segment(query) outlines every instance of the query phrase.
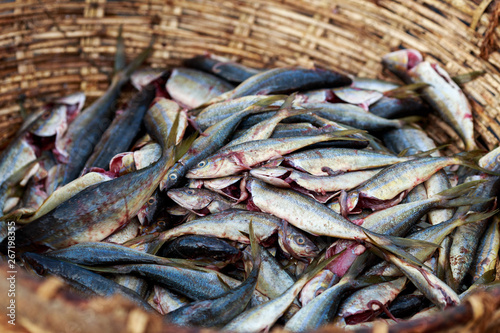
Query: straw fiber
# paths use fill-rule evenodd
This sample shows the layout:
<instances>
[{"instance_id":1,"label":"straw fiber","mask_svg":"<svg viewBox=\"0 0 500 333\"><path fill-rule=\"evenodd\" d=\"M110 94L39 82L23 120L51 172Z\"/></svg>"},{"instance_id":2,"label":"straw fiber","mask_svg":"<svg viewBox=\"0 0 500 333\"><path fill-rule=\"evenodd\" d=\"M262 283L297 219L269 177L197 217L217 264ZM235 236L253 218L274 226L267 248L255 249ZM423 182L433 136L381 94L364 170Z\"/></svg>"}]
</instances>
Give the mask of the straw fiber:
<instances>
[{"instance_id":1,"label":"straw fiber","mask_svg":"<svg viewBox=\"0 0 500 333\"><path fill-rule=\"evenodd\" d=\"M254 0L250 1L152 0L119 1L115 0L1 0L0 8L0 150L6 146L22 122L21 105L29 112L55 97L83 90L91 101L105 92L109 83L119 27L122 23L127 55L131 59L147 46L154 35L154 51L145 65L161 68L180 64L183 59L208 52L229 57L246 65L261 67L295 65L324 67L359 76L398 80L382 68L381 56L400 48L414 48L422 52L429 61L439 63L452 75L484 70L486 75L464 85L464 90L473 108L477 141L485 150L497 147L500 140L500 56L498 52L500 1L480 0L308 0ZM500 326L500 289L490 294L480 294L430 321L430 325L402 323L388 331L434 331L445 328L463 332L477 332ZM429 116L427 130L438 143L452 143L451 152L460 151L462 144L455 133L435 116ZM58 331L51 321L34 321L21 327L30 332L47 332ZM389 328L378 325L374 330L386 332Z\"/></svg>"}]
</instances>

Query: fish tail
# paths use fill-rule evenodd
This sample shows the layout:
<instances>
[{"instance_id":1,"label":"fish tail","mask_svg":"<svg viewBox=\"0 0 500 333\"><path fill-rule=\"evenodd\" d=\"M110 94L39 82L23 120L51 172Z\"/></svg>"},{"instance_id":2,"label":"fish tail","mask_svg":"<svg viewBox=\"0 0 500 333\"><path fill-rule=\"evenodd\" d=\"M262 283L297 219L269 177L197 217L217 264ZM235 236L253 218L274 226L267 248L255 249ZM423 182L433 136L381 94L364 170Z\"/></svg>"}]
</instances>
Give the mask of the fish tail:
<instances>
[{"instance_id":1,"label":"fish tail","mask_svg":"<svg viewBox=\"0 0 500 333\"><path fill-rule=\"evenodd\" d=\"M456 158L456 163L467 167L476 170L480 171L480 172L497 176L500 176L500 173L485 169L479 166L477 162L484 154L484 152L479 150L472 150L470 151L464 152L454 155L455 160Z\"/></svg>"},{"instance_id":2,"label":"fish tail","mask_svg":"<svg viewBox=\"0 0 500 333\"><path fill-rule=\"evenodd\" d=\"M400 257L410 263L420 266L425 266L421 261L412 255L403 250L401 247L428 247L437 248L440 246L433 243L428 242L424 241L411 239L392 236L378 234L364 229L364 231L368 239L368 242L378 248L389 252Z\"/></svg>"},{"instance_id":3,"label":"fish tail","mask_svg":"<svg viewBox=\"0 0 500 333\"><path fill-rule=\"evenodd\" d=\"M261 250L260 246L259 246L255 235L252 221L250 221L249 226L249 237L251 249L252 258L253 258L254 267L259 266L260 266L261 256Z\"/></svg>"},{"instance_id":4,"label":"fish tail","mask_svg":"<svg viewBox=\"0 0 500 333\"><path fill-rule=\"evenodd\" d=\"M253 110L254 110L255 114L263 110L261 109L269 106L275 102L279 101L280 100L285 100L285 103L288 96L286 95L271 95L258 101L247 108Z\"/></svg>"},{"instance_id":5,"label":"fish tail","mask_svg":"<svg viewBox=\"0 0 500 333\"><path fill-rule=\"evenodd\" d=\"M130 64L119 71L115 73L115 78L128 80L128 79L137 68L148 58L151 53L153 49L153 45L155 41L154 35L151 39L150 43L147 48L142 51Z\"/></svg>"},{"instance_id":6,"label":"fish tail","mask_svg":"<svg viewBox=\"0 0 500 333\"><path fill-rule=\"evenodd\" d=\"M477 181L472 181L458 185L449 189L447 189L435 195L445 200L453 199L457 197L462 196L467 194L481 184L487 181L485 180L475 180Z\"/></svg>"},{"instance_id":7,"label":"fish tail","mask_svg":"<svg viewBox=\"0 0 500 333\"><path fill-rule=\"evenodd\" d=\"M367 131L355 129L345 130L329 132L321 135L324 141L337 140L361 141L367 141L364 139L350 137L347 137L350 135L364 133Z\"/></svg>"},{"instance_id":8,"label":"fish tail","mask_svg":"<svg viewBox=\"0 0 500 333\"><path fill-rule=\"evenodd\" d=\"M442 145L435 148L425 151L417 153L411 155L411 157L417 158L426 157L430 156L431 154L444 148L448 146L449 145Z\"/></svg>"},{"instance_id":9,"label":"fish tail","mask_svg":"<svg viewBox=\"0 0 500 333\"><path fill-rule=\"evenodd\" d=\"M406 117L400 118L398 120L400 123L400 128L402 128L404 126L408 126L413 127L415 126L414 123L421 121L426 118L419 116L410 116Z\"/></svg>"},{"instance_id":10,"label":"fish tail","mask_svg":"<svg viewBox=\"0 0 500 333\"><path fill-rule=\"evenodd\" d=\"M500 209L497 209L492 211L484 213L477 213L465 214L461 216L457 219L457 227L461 226L466 224L473 223L485 220L497 214L500 210Z\"/></svg>"},{"instance_id":11,"label":"fish tail","mask_svg":"<svg viewBox=\"0 0 500 333\"><path fill-rule=\"evenodd\" d=\"M124 39L122 35L123 27L123 25L120 25L119 27L117 39L116 44L116 50L114 62L114 73L116 73L122 70L125 66L126 59L125 52L125 46Z\"/></svg>"}]
</instances>

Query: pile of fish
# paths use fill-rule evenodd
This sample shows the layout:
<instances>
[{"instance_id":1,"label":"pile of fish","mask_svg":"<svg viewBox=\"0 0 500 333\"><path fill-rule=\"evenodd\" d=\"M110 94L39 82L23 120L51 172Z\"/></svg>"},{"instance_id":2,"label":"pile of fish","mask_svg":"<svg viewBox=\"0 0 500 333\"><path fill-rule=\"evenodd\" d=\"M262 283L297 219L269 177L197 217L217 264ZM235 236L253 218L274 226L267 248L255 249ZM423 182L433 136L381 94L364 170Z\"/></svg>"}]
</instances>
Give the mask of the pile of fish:
<instances>
[{"instance_id":1,"label":"pile of fish","mask_svg":"<svg viewBox=\"0 0 500 333\"><path fill-rule=\"evenodd\" d=\"M500 147L488 153L476 145L470 106L460 87L468 78L450 76L439 66L424 60L417 50L399 50L383 57L384 66L401 78L402 84L379 80L346 76L329 70L297 68L254 69L209 54L184 61L185 67L166 69L137 69L149 53L148 48L127 67L118 53L113 79L107 93L83 110L85 95L78 93L52 101L29 118L0 158L1 256L41 275L58 276L82 294L107 296L119 293L148 311L157 311L171 324L208 327L237 332L263 332L278 324L293 332L311 331L329 322L349 330L381 321L391 323L429 315L457 305L474 291L496 287L495 270L500 244L500 216L494 208L500 187ZM446 157L420 126L429 112L436 112L461 138L464 152ZM122 110L116 107L118 98L130 81L137 90Z\"/></svg>"}]
</instances>

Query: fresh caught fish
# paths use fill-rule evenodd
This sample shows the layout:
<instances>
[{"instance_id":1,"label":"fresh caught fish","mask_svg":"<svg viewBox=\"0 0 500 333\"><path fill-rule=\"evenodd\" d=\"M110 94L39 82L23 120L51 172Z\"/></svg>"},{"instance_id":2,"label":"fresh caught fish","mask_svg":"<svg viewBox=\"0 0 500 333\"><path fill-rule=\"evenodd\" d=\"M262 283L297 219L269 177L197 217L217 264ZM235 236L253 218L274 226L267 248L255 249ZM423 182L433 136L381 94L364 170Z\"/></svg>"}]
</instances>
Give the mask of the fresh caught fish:
<instances>
[{"instance_id":1,"label":"fresh caught fish","mask_svg":"<svg viewBox=\"0 0 500 333\"><path fill-rule=\"evenodd\" d=\"M181 326L192 326L215 327L224 325L240 314L251 300L252 294L256 286L261 262L260 253L260 248L257 244L251 222L249 228L250 233L249 235L252 248L252 256L253 266L246 280L237 287L214 299L198 301L182 307L168 314L166 318L168 321Z\"/></svg>"},{"instance_id":2,"label":"fresh caught fish","mask_svg":"<svg viewBox=\"0 0 500 333\"><path fill-rule=\"evenodd\" d=\"M485 232L481 240L478 248L476 253L475 264L473 267L474 271L473 278L473 282L477 281L481 276L490 271L495 271L498 258L498 254L500 249L500 216L498 215L493 218L493 220L488 228Z\"/></svg>"},{"instance_id":3,"label":"fresh caught fish","mask_svg":"<svg viewBox=\"0 0 500 333\"><path fill-rule=\"evenodd\" d=\"M469 151L477 149L477 146L474 140L474 132L471 109L466 97L458 85L452 80L447 72L437 64L432 64L423 60L422 56L418 51L409 49L390 53L383 57L382 62L386 66L409 83L425 83L430 85L423 89L423 96L430 105L437 111L444 121L448 123L457 133L462 139L465 145L465 149Z\"/></svg>"},{"instance_id":4,"label":"fresh caught fish","mask_svg":"<svg viewBox=\"0 0 500 333\"><path fill-rule=\"evenodd\" d=\"M233 89L233 86L227 82L215 76L197 70L185 68L175 68L171 73L166 85L166 89L169 95L178 103L188 108L195 108L222 94L227 91Z\"/></svg>"},{"instance_id":5,"label":"fresh caught fish","mask_svg":"<svg viewBox=\"0 0 500 333\"><path fill-rule=\"evenodd\" d=\"M306 90L330 87L331 88L348 85L352 84L352 80L346 76L332 71L320 69L307 69L299 68L285 67L267 70L251 77L244 81L234 89L225 93L210 101L212 103L245 96L252 95L271 94L292 92L300 90Z\"/></svg>"},{"instance_id":6,"label":"fresh caught fish","mask_svg":"<svg viewBox=\"0 0 500 333\"><path fill-rule=\"evenodd\" d=\"M196 214L196 215L203 216L210 214L217 213L233 208L245 208L245 205L237 205L227 200L217 193L205 189L185 188L178 188L167 191L167 194L172 200L181 206Z\"/></svg>"},{"instance_id":7,"label":"fresh caught fish","mask_svg":"<svg viewBox=\"0 0 500 333\"><path fill-rule=\"evenodd\" d=\"M215 152L224 145L243 118L244 117L255 112L261 112L264 107L281 98L276 96L268 96L267 98L248 107L213 125L205 130L192 144L187 153L182 156L179 160L172 168L160 183L160 190L167 190L174 186L179 184L186 172L201 161Z\"/></svg>"},{"instance_id":8,"label":"fresh caught fish","mask_svg":"<svg viewBox=\"0 0 500 333\"><path fill-rule=\"evenodd\" d=\"M259 140L248 142L222 149L216 154L200 162L186 173L186 178L194 178L198 179L223 177L236 174L241 171L250 169L251 167L268 160L275 159L312 144L319 142L344 139L344 135L359 133L355 130L347 130L345 131L337 131L313 137L302 137L275 139Z\"/></svg>"},{"instance_id":9,"label":"fresh caught fish","mask_svg":"<svg viewBox=\"0 0 500 333\"><path fill-rule=\"evenodd\" d=\"M130 300L142 308L147 311L153 311L150 305L137 294L130 290L100 275L73 264L49 258L39 254L33 253L26 253L22 256L25 263L32 267L38 274L43 275L47 274L59 276L77 289L94 295L105 296L110 296L118 294Z\"/></svg>"}]
</instances>

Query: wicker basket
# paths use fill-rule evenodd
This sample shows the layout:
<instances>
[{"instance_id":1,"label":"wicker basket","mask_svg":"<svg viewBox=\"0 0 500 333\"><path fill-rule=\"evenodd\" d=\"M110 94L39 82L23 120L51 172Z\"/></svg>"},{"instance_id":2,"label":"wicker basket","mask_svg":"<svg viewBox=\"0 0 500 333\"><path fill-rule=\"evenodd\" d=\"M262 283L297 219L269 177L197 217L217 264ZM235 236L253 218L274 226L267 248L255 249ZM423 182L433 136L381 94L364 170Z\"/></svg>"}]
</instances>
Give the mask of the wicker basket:
<instances>
[{"instance_id":1,"label":"wicker basket","mask_svg":"<svg viewBox=\"0 0 500 333\"><path fill-rule=\"evenodd\" d=\"M51 98L83 90L90 99L100 96L108 87L119 26L123 24L127 55L132 58L148 45L152 35L156 36L154 52L147 62L150 67L165 67L179 64L182 59L207 52L226 56L250 66L261 67L293 65L326 67L346 73L375 78L396 79L382 69L380 58L386 53L402 47L419 49L430 61L439 63L452 75L467 73L473 70L485 70L488 74L465 85L464 89L473 107L477 140L483 148L492 149L500 142L500 59L497 43L500 32L497 28L500 11L500 1L432 0L343 0L219 1L183 0L176 1L152 0L118 1L114 0L3 0L0 4L0 78L0 149L4 148L21 124L19 99L23 97L25 109L33 110ZM475 296L461 306L450 310L424 325L420 322L403 323L389 330L411 332L444 329L468 332L477 332L500 327L500 289L488 295L483 293ZM17 331L44 332L61 331L55 320L41 320L30 307L19 306ZM431 115L427 130L438 143L453 142L452 151L460 150L461 142L453 131L436 117ZM19 286L28 300L34 284L20 279ZM36 293L33 298L44 300L48 310L49 299ZM117 312L133 314L133 310L117 307ZM142 329L126 328L132 332L145 332L147 325ZM2 318L0 327L11 329ZM81 332L92 326L82 326L75 330ZM387 331L387 327L379 326L376 331ZM67 306L69 310L80 311L78 307Z\"/></svg>"}]
</instances>

